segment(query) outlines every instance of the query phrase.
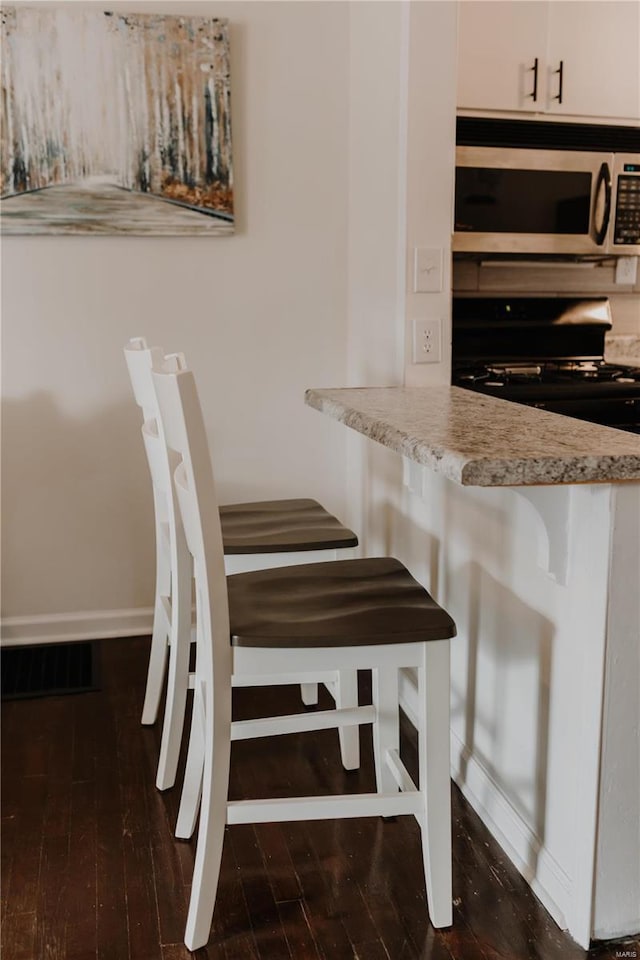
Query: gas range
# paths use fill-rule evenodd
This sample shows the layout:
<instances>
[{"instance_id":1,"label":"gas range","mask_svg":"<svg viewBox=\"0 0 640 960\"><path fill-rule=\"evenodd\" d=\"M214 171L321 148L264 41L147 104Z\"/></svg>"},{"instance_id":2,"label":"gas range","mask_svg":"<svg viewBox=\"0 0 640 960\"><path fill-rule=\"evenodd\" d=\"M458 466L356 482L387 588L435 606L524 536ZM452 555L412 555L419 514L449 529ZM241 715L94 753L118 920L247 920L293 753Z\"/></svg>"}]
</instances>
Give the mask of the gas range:
<instances>
[{"instance_id":1,"label":"gas range","mask_svg":"<svg viewBox=\"0 0 640 960\"><path fill-rule=\"evenodd\" d=\"M587 299L546 297L492 298L453 298L453 363L452 382L458 386L569 416L640 433L640 367L606 363L604 359L604 338L611 325L610 305L606 298Z\"/></svg>"}]
</instances>

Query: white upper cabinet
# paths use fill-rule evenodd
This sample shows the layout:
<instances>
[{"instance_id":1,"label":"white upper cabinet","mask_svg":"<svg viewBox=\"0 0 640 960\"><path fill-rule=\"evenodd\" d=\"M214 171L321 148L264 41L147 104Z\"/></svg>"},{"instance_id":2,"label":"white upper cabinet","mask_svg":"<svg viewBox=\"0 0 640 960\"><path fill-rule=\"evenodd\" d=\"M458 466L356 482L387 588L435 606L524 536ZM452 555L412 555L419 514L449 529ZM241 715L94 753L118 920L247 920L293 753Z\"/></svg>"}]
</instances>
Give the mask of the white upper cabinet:
<instances>
[{"instance_id":1,"label":"white upper cabinet","mask_svg":"<svg viewBox=\"0 0 640 960\"><path fill-rule=\"evenodd\" d=\"M640 119L640 3L629 0L605 2L569 2L554 0L548 4L547 91L547 109L554 113L628 119ZM562 103L559 99L562 76Z\"/></svg>"},{"instance_id":2,"label":"white upper cabinet","mask_svg":"<svg viewBox=\"0 0 640 960\"><path fill-rule=\"evenodd\" d=\"M513 0L462 0L459 5L458 54L458 109L486 112L531 113L612 119L620 122L640 120L640 2L636 0L557 0L525 2Z\"/></svg>"},{"instance_id":3,"label":"white upper cabinet","mask_svg":"<svg viewBox=\"0 0 640 960\"><path fill-rule=\"evenodd\" d=\"M458 38L458 107L478 110L531 111L541 110L543 93L541 82L543 78L547 28L547 4L529 0L525 2L504 2L500 0L462 0L459 5Z\"/></svg>"}]
</instances>

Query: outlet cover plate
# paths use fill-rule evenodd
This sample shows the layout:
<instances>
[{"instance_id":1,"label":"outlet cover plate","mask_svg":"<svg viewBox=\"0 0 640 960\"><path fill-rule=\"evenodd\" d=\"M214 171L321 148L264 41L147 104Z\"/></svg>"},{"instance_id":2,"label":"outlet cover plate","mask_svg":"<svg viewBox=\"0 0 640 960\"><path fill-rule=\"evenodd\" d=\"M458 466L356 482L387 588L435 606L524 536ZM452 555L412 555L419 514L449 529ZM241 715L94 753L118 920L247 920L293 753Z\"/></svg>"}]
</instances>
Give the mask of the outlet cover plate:
<instances>
[{"instance_id":1,"label":"outlet cover plate","mask_svg":"<svg viewBox=\"0 0 640 960\"><path fill-rule=\"evenodd\" d=\"M638 258L634 256L619 256L616 261L615 278L616 284L629 285L635 285L637 278L637 268Z\"/></svg>"},{"instance_id":2,"label":"outlet cover plate","mask_svg":"<svg viewBox=\"0 0 640 960\"><path fill-rule=\"evenodd\" d=\"M413 363L436 363L441 361L441 332L442 326L440 318L416 318L413 322Z\"/></svg>"}]
</instances>

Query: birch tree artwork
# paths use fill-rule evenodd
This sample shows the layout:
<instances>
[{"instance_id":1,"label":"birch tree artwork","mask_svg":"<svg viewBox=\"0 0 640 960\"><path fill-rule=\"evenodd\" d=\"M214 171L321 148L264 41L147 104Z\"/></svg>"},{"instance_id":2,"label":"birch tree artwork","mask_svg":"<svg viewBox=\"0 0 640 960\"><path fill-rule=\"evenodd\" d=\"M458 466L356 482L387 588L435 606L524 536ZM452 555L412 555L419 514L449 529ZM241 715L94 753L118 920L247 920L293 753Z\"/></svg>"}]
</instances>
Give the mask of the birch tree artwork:
<instances>
[{"instance_id":1,"label":"birch tree artwork","mask_svg":"<svg viewBox=\"0 0 640 960\"><path fill-rule=\"evenodd\" d=\"M3 7L0 13L2 56L0 69L2 84L0 147L0 221L3 234L229 234L234 228L228 27L225 19L119 13L93 9L76 10L68 6L55 8Z\"/></svg>"}]
</instances>

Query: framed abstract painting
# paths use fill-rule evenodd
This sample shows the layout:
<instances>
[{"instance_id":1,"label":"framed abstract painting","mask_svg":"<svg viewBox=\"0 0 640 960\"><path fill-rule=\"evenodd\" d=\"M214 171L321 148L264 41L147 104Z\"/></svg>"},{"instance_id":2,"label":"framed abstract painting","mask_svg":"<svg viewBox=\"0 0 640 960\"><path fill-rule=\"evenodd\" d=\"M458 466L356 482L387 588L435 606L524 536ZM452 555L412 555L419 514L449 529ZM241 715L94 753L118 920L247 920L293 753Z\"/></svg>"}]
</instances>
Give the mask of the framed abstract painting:
<instances>
[{"instance_id":1,"label":"framed abstract painting","mask_svg":"<svg viewBox=\"0 0 640 960\"><path fill-rule=\"evenodd\" d=\"M2 106L0 145L0 223L3 234L225 235L234 231L233 176L231 139L228 21L213 18L113 12L98 8L77 10L70 7L2 7L1 10Z\"/></svg>"}]
</instances>

